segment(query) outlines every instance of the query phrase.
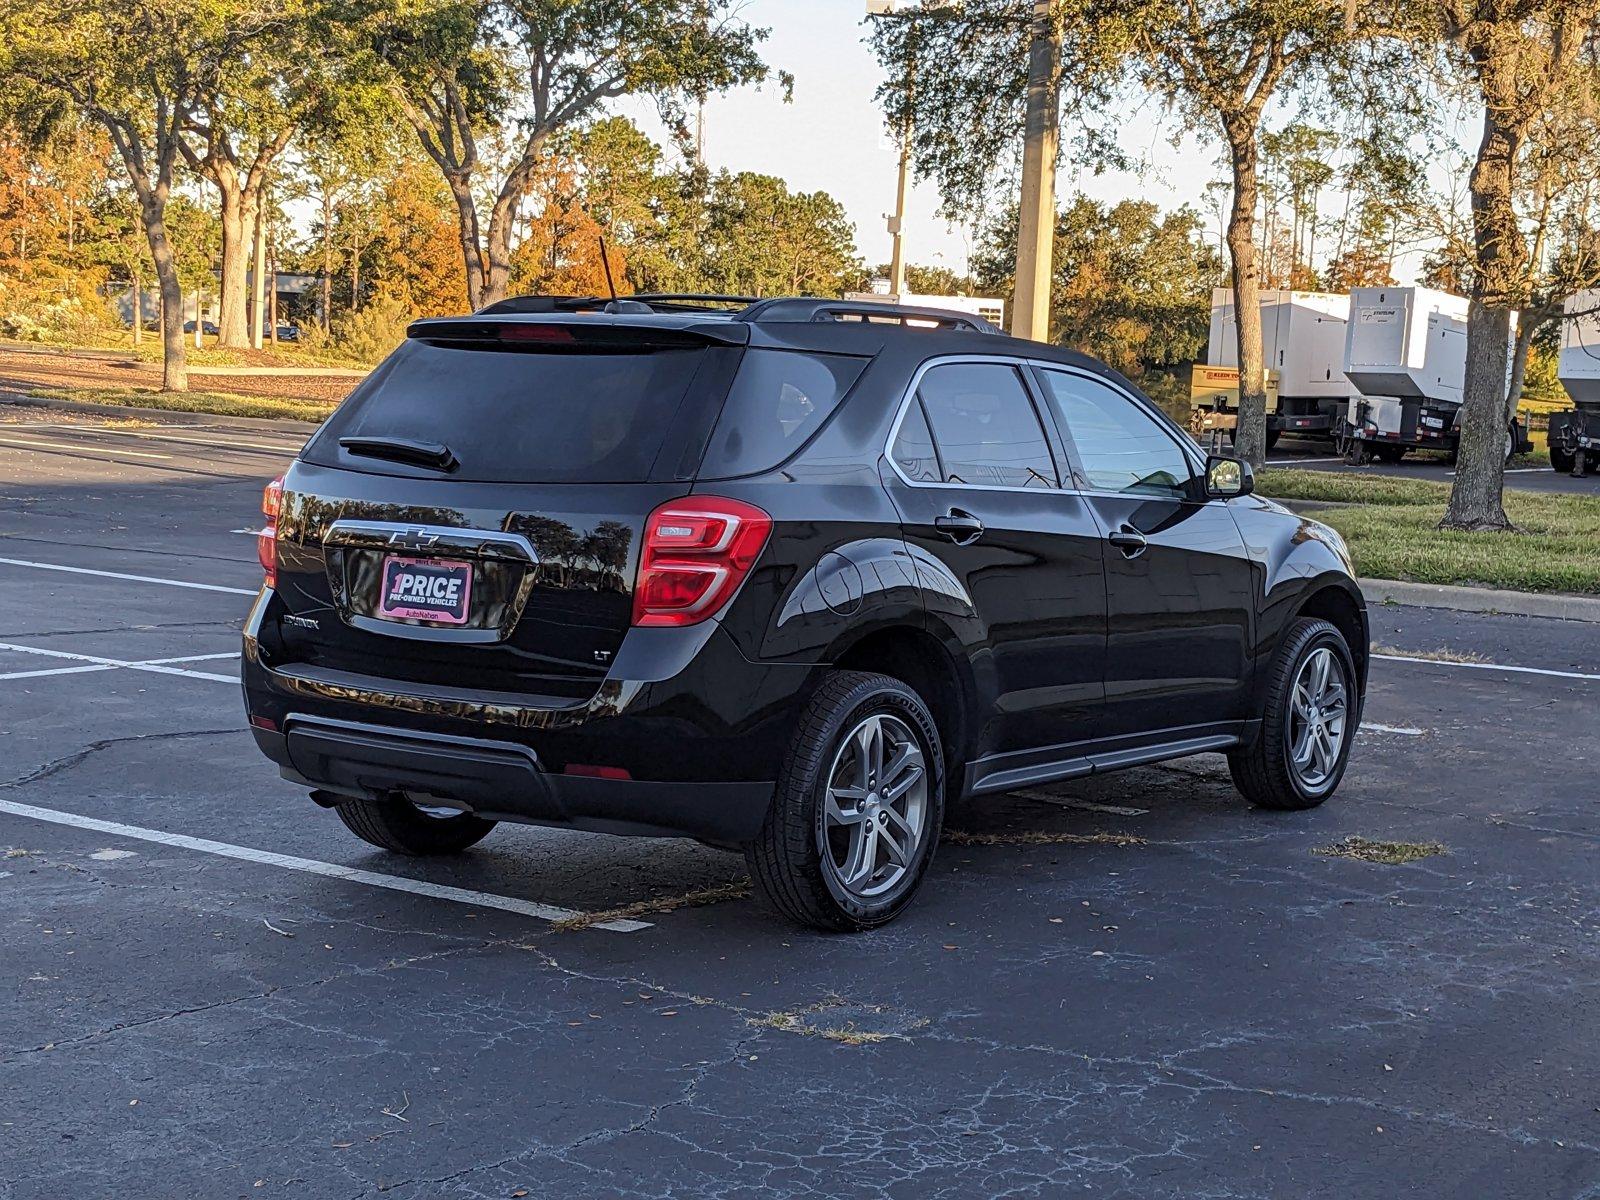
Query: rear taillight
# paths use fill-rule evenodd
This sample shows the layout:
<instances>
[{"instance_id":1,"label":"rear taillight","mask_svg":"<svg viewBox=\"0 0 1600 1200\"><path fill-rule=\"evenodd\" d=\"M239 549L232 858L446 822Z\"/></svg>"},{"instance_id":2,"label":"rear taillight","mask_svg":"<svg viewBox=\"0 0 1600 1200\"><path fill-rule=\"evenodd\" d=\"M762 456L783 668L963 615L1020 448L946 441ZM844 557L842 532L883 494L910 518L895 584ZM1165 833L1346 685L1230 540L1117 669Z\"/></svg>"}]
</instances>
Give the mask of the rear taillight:
<instances>
[{"instance_id":1,"label":"rear taillight","mask_svg":"<svg viewBox=\"0 0 1600 1200\"><path fill-rule=\"evenodd\" d=\"M267 484L263 492L261 510L266 521L258 534L258 558L264 573L266 587L276 587L276 549L277 525L280 511L284 477L280 476Z\"/></svg>"},{"instance_id":2,"label":"rear taillight","mask_svg":"<svg viewBox=\"0 0 1600 1200\"><path fill-rule=\"evenodd\" d=\"M737 500L705 496L692 496L660 506L650 515L645 529L634 596L632 623L636 626L688 626L718 613L733 596L764 548L772 526L771 516L759 508Z\"/></svg>"}]
</instances>

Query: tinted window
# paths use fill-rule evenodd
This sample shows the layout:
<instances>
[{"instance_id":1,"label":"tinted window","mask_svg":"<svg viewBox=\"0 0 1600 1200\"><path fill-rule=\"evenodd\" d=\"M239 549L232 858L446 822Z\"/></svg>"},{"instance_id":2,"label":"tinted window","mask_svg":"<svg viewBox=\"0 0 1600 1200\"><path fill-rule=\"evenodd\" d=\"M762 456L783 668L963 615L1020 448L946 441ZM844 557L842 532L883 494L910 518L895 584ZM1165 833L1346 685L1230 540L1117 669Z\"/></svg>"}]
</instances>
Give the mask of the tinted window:
<instances>
[{"instance_id":1,"label":"tinted window","mask_svg":"<svg viewBox=\"0 0 1600 1200\"><path fill-rule=\"evenodd\" d=\"M1171 435L1153 418L1128 397L1110 387L1083 376L1047 370L1040 373L1066 427L1082 467L1087 485L1094 490L1163 496L1186 492L1191 473L1190 462Z\"/></svg>"},{"instance_id":2,"label":"tinted window","mask_svg":"<svg viewBox=\"0 0 1600 1200\"><path fill-rule=\"evenodd\" d=\"M892 456L902 473L911 481L939 483L942 479L927 421L919 401L914 399L907 407L892 448Z\"/></svg>"},{"instance_id":3,"label":"tinted window","mask_svg":"<svg viewBox=\"0 0 1600 1200\"><path fill-rule=\"evenodd\" d=\"M933 367L923 375L918 392L937 447L946 482L1009 487L1055 487L1059 481L1036 412L1015 368L1002 364L952 363Z\"/></svg>"},{"instance_id":4,"label":"tinted window","mask_svg":"<svg viewBox=\"0 0 1600 1200\"><path fill-rule=\"evenodd\" d=\"M706 352L700 349L662 349L631 352L537 351L450 347L409 339L343 403L303 455L311 462L372 472L407 471L378 458L346 456L337 439L354 435L410 438L446 444L461 464L449 477L463 480L541 482L625 482L646 480Z\"/></svg>"},{"instance_id":5,"label":"tinted window","mask_svg":"<svg viewBox=\"0 0 1600 1200\"><path fill-rule=\"evenodd\" d=\"M701 475L715 477L748 474L771 469L791 457L821 426L864 369L867 359L848 356L758 349L748 350L745 354L702 463Z\"/></svg>"}]
</instances>

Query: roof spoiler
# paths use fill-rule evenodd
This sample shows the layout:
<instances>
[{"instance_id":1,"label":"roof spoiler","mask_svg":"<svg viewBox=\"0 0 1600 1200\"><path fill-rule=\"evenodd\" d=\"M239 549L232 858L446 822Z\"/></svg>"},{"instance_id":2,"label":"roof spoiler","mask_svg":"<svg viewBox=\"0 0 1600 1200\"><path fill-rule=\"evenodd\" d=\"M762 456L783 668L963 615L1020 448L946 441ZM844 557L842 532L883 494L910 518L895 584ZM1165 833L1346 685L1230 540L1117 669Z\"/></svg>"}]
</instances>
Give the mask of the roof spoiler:
<instances>
[{"instance_id":1,"label":"roof spoiler","mask_svg":"<svg viewBox=\"0 0 1600 1200\"><path fill-rule=\"evenodd\" d=\"M623 349L698 347L709 345L745 345L749 339L749 328L729 320L710 320L685 324L662 323L657 313L625 310L609 315L610 319L600 320L582 315L583 310L540 310L509 313L484 311L467 317L424 318L412 322L405 333L408 339L497 347L505 349L598 349L611 346ZM645 319L628 320L631 315Z\"/></svg>"}]
</instances>

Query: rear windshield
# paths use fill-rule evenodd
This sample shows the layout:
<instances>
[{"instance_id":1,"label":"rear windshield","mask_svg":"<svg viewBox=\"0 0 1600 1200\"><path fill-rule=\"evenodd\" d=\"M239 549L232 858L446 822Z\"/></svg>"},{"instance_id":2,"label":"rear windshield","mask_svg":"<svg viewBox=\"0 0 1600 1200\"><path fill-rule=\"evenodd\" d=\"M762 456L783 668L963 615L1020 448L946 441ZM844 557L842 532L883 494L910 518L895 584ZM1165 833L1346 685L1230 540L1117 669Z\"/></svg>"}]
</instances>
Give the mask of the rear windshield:
<instances>
[{"instance_id":1,"label":"rear windshield","mask_svg":"<svg viewBox=\"0 0 1600 1200\"><path fill-rule=\"evenodd\" d=\"M747 349L706 451L700 474L705 478L724 478L770 470L792 456L818 431L860 375L869 360L865 358L824 353Z\"/></svg>"},{"instance_id":2,"label":"rear windshield","mask_svg":"<svg viewBox=\"0 0 1600 1200\"><path fill-rule=\"evenodd\" d=\"M408 340L343 403L302 455L310 463L383 473L414 474L416 470L381 458L349 455L338 446L342 436L396 437L447 445L460 464L449 478L493 482L631 482L648 480L707 351L701 348L675 348L614 352L471 348Z\"/></svg>"}]
</instances>

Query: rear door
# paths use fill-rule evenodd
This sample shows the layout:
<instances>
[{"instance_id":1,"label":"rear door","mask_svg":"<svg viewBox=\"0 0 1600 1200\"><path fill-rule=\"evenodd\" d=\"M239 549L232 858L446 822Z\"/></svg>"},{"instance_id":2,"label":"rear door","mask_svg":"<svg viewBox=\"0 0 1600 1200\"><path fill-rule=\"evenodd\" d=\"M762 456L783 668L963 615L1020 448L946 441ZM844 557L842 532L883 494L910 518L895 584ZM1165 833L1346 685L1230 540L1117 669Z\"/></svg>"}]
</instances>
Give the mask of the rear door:
<instances>
[{"instance_id":1,"label":"rear door","mask_svg":"<svg viewBox=\"0 0 1600 1200\"><path fill-rule=\"evenodd\" d=\"M942 569L939 578L923 578L926 606L966 638L982 688L997 698L979 738L980 754L1065 744L1090 738L1102 694L1101 671L1105 632L1105 597L1099 529L1081 498L1060 488L1061 470L1020 364L996 359L937 360L921 369L892 434L887 486L902 518L905 539L921 554L920 572Z\"/></svg>"},{"instance_id":2,"label":"rear door","mask_svg":"<svg viewBox=\"0 0 1600 1200\"><path fill-rule=\"evenodd\" d=\"M1246 716L1254 616L1255 572L1226 501L1207 501L1200 490L1195 461L1170 429L1130 393L1089 372L1035 363L1036 375L1066 435L1077 483L1106 540L1105 565L1108 634L1104 676L1106 692L1102 736L1168 741L1207 736Z\"/></svg>"},{"instance_id":3,"label":"rear door","mask_svg":"<svg viewBox=\"0 0 1600 1200\"><path fill-rule=\"evenodd\" d=\"M408 341L350 397L310 443L287 479L279 530L279 629L289 658L313 667L440 686L583 699L594 694L629 627L641 529L655 506L686 494L741 351L669 330L593 329L522 323L509 338L482 323Z\"/></svg>"}]
</instances>

